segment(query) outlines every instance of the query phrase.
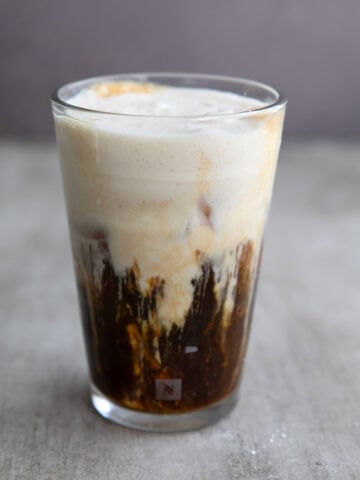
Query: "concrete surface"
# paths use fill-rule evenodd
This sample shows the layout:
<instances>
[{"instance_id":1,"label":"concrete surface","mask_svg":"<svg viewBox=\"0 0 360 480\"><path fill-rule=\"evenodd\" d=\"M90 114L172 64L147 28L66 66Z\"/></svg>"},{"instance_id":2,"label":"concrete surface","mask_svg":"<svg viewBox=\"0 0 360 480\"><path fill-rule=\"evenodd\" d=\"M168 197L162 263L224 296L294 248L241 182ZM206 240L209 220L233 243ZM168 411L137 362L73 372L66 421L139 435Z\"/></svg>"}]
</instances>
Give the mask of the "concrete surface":
<instances>
[{"instance_id":1,"label":"concrete surface","mask_svg":"<svg viewBox=\"0 0 360 480\"><path fill-rule=\"evenodd\" d=\"M1 177L0 182L1 233L0 238L0 303L0 480L30 479L43 480L184 479L188 480L249 479L285 480L360 479L360 306L359 283L360 259L360 144L333 143L289 144L283 149L267 236L260 286L240 403L231 416L215 426L201 431L182 434L145 434L116 426L100 418L89 405L85 358L78 315L58 167L53 146L27 143L2 142L0 146Z\"/></svg>"}]
</instances>

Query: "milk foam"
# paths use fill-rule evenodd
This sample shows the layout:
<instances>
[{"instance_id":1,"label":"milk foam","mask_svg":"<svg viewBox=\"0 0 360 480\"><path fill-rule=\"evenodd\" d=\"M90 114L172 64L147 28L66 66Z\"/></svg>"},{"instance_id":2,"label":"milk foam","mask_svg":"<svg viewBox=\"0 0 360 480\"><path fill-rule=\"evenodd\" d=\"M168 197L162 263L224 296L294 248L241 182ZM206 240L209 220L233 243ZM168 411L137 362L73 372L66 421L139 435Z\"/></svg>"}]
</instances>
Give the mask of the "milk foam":
<instances>
[{"instance_id":1,"label":"milk foam","mask_svg":"<svg viewBox=\"0 0 360 480\"><path fill-rule=\"evenodd\" d=\"M67 102L73 105L88 109L111 113L138 115L165 116L207 116L249 111L260 108L265 105L258 100L232 93L206 89L163 87L147 83L142 89L136 84L126 81L126 87L116 89L116 84L101 84L94 88L83 89Z\"/></svg>"},{"instance_id":2,"label":"milk foam","mask_svg":"<svg viewBox=\"0 0 360 480\"><path fill-rule=\"evenodd\" d=\"M219 91L150 86L146 84L146 91L131 91L131 85L111 84L81 91L67 102L84 108L128 115L103 115L88 111L70 110L64 115L55 115L58 141L62 156L62 169L69 216L72 228L75 257L85 226L106 231L113 263L119 274L136 265L140 273L140 286L145 294L151 278L158 277L165 280L164 297L158 307L159 318L163 325L170 328L173 323L181 324L192 300L193 290L191 280L200 275L201 262L209 259L219 273L233 272L237 267L238 244L251 239L259 252L271 194L281 135L283 111L279 110L265 115L260 112L248 116L236 115L235 112L256 110L263 104L253 99ZM234 308L231 290L225 304L229 312ZM199 116L186 119L178 117L186 115ZM146 118L134 114L155 116Z\"/></svg>"}]
</instances>

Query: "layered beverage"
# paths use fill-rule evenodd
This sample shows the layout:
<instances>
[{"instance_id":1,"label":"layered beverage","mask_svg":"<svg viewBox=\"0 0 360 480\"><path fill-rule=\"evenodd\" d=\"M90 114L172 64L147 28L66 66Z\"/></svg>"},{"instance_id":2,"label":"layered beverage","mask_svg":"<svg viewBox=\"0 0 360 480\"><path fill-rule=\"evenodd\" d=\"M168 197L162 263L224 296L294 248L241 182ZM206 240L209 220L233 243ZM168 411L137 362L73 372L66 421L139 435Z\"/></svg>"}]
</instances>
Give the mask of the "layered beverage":
<instances>
[{"instance_id":1,"label":"layered beverage","mask_svg":"<svg viewBox=\"0 0 360 480\"><path fill-rule=\"evenodd\" d=\"M280 142L285 106L277 93L268 87L252 83L245 92L242 81L207 80L191 77L181 83L174 75L162 78L139 76L96 79L62 87L53 100L57 139L59 147L77 283L95 406L104 415L121 422L146 427L143 420L136 421L136 412L154 415L195 413L222 404L234 396L240 379L247 342L265 222L269 207ZM108 402L107 413L101 410L99 398ZM164 421L160 429L167 429Z\"/></svg>"}]
</instances>

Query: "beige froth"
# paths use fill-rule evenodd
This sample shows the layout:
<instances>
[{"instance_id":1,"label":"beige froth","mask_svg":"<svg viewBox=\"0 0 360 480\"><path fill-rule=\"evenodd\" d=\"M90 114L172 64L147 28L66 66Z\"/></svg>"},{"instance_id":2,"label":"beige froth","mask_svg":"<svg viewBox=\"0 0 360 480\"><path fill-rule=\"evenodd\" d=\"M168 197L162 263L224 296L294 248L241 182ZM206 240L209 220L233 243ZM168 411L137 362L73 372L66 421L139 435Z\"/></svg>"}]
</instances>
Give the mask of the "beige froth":
<instances>
[{"instance_id":1,"label":"beige froth","mask_svg":"<svg viewBox=\"0 0 360 480\"><path fill-rule=\"evenodd\" d=\"M165 295L158 308L159 319L164 325L181 324L190 306L193 294L192 279L200 275L200 264L209 257L219 273L233 272L237 267L236 247L243 241L253 240L257 251L260 246L270 200L281 135L283 111L275 111L266 115L254 114L249 117L234 116L210 119L200 119L120 117L105 118L95 114L68 111L66 115L56 115L57 136L61 152L64 186L76 253L77 236L90 228L103 230L107 233L112 260L116 270L122 272L136 263L140 273L140 285L145 293L152 277L159 277L165 280ZM219 92L206 91L207 109L214 103L215 110L223 105L228 110L230 99L234 108L249 106L249 99ZM225 309L231 312L234 305L230 287ZM152 105L157 104L156 91L151 91ZM166 109L171 110L171 96L168 92ZM133 97L133 93L124 93L121 102L126 104L126 95ZM188 107L174 106L175 112ZM112 95L100 98L111 102ZM187 92L181 91L185 104ZM196 90L187 89L192 97ZM179 103L180 97L171 95ZM220 296L221 283L217 287ZM177 92L183 89L168 89Z\"/></svg>"}]
</instances>

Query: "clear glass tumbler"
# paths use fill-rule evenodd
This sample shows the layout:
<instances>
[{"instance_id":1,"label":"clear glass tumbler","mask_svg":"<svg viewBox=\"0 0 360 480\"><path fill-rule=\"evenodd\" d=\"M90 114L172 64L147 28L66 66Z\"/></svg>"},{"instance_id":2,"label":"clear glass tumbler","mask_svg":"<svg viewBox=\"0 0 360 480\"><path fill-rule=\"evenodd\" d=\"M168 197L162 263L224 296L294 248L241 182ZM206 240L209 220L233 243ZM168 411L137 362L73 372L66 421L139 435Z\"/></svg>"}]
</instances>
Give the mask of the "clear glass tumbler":
<instances>
[{"instance_id":1,"label":"clear glass tumbler","mask_svg":"<svg viewBox=\"0 0 360 480\"><path fill-rule=\"evenodd\" d=\"M281 137L286 102L274 88L253 81L219 76L183 74L128 74L89 79L65 85L52 94L52 105L61 164L80 307L89 367L92 404L101 415L123 425L150 431L178 431L203 427L218 420L228 413L235 405L247 345L265 224L269 208ZM133 82L140 87L144 84L231 92L259 101L254 108L186 116L120 114L92 110L71 104L71 98L83 89L100 85L115 89L123 82Z\"/></svg>"}]
</instances>

